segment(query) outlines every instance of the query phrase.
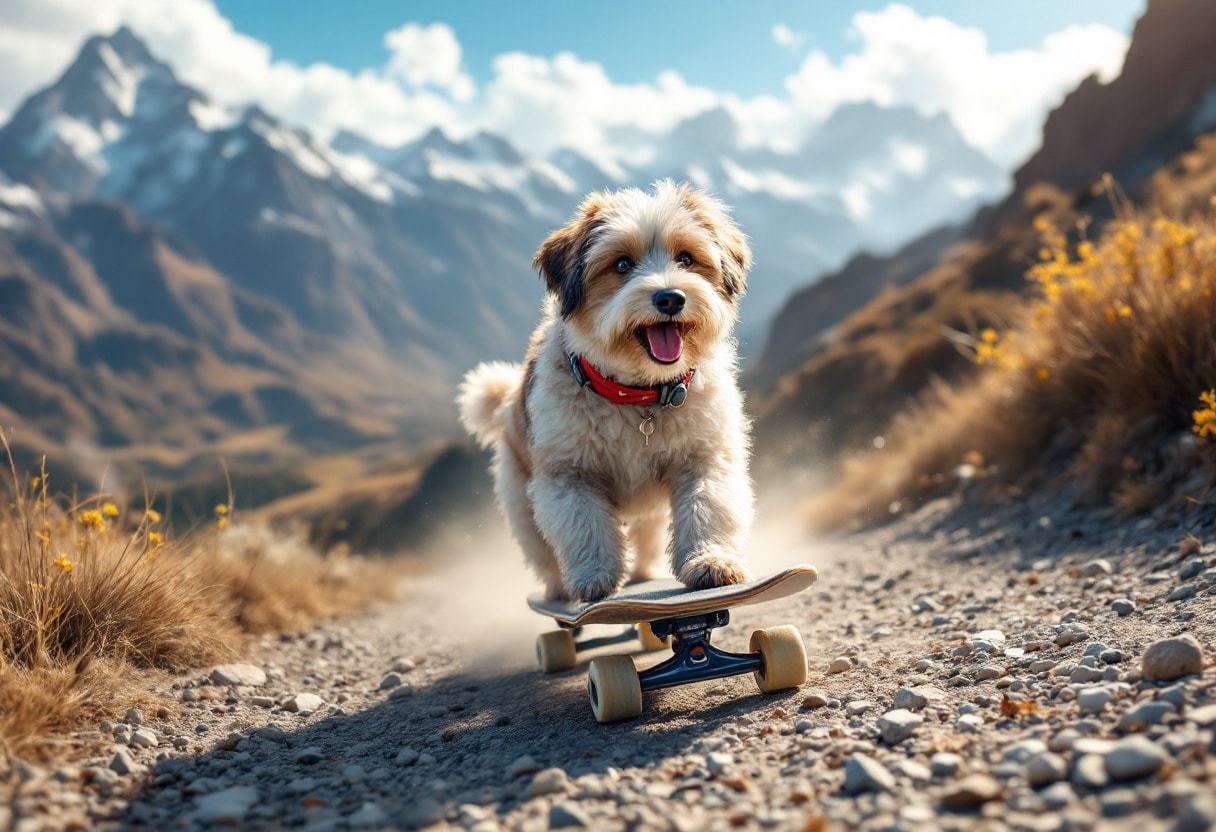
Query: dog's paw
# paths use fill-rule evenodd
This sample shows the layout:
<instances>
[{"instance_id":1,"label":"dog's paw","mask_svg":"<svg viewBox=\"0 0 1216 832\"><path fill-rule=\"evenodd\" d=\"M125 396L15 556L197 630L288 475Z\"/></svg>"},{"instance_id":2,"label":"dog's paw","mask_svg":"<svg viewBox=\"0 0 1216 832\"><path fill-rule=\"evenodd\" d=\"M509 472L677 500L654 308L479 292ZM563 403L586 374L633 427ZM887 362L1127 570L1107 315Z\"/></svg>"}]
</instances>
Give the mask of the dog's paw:
<instances>
[{"instance_id":1,"label":"dog's paw","mask_svg":"<svg viewBox=\"0 0 1216 832\"><path fill-rule=\"evenodd\" d=\"M565 582L565 588L567 595L571 598L590 603L604 599L614 594L620 585L620 578L605 574L581 579L572 579L568 577Z\"/></svg>"},{"instance_id":2,"label":"dog's paw","mask_svg":"<svg viewBox=\"0 0 1216 832\"><path fill-rule=\"evenodd\" d=\"M689 588L709 588L746 582L752 579L751 573L741 562L737 556L728 553L720 548L714 547L713 551L695 555L687 560L680 569L676 577Z\"/></svg>"}]
</instances>

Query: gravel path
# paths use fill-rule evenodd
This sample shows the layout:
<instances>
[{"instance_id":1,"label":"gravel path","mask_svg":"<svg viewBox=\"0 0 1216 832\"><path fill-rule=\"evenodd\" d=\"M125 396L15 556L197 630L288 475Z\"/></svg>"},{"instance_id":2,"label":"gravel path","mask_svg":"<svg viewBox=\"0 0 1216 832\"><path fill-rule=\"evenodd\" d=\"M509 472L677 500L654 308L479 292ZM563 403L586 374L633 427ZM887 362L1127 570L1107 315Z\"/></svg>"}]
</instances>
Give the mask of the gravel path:
<instances>
[{"instance_id":1,"label":"gravel path","mask_svg":"<svg viewBox=\"0 0 1216 832\"><path fill-rule=\"evenodd\" d=\"M55 770L18 766L16 795L0 819L20 830L73 827L364 829L439 826L480 830L609 829L1207 829L1216 826L1216 669L1210 666L1216 641L1216 544L1201 539L1214 526L1167 531L1023 503L996 513L942 502L876 531L813 544L772 534L757 542L762 568L806 559L820 567L820 584L798 597L735 611L715 643L744 650L751 628L793 622L806 637L811 673L804 689L764 697L749 676L647 694L644 716L627 724L596 725L585 700L585 667L547 677L535 670L531 641L548 623L525 609L527 578L513 553L487 552L484 540L454 541L445 571L412 587L410 599L365 615L255 644L246 666L212 669L159 685L155 693L185 703L176 714L131 713L83 738L105 741L97 758ZM456 554L477 551L494 566L477 568ZM470 587L462 597L442 599L455 583Z\"/></svg>"}]
</instances>

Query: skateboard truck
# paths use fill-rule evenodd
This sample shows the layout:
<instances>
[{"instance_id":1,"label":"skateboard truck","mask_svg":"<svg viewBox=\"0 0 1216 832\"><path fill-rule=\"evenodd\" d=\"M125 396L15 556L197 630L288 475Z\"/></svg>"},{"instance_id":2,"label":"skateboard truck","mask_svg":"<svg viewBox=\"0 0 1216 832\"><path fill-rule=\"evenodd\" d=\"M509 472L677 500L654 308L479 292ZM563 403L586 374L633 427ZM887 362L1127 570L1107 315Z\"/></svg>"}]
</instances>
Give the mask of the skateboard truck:
<instances>
[{"instance_id":1,"label":"skateboard truck","mask_svg":"<svg viewBox=\"0 0 1216 832\"><path fill-rule=\"evenodd\" d=\"M662 620L650 623L653 634L661 639L671 637L673 655L662 663L637 673L642 691L647 691L763 670L763 659L759 653L733 653L716 648L709 642L712 629L729 624L729 612L724 610L703 615Z\"/></svg>"}]
</instances>

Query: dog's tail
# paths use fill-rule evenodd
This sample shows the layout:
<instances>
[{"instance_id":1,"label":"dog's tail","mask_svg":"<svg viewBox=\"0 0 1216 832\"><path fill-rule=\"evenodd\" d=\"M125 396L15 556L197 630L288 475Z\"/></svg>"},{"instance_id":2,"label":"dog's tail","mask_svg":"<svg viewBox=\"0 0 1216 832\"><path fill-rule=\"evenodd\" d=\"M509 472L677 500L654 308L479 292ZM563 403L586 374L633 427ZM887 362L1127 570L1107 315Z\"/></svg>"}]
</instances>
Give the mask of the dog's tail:
<instances>
[{"instance_id":1,"label":"dog's tail","mask_svg":"<svg viewBox=\"0 0 1216 832\"><path fill-rule=\"evenodd\" d=\"M460 386L457 398L462 423L483 447L491 447L502 439L510 422L512 405L517 395L523 376L522 365L497 361L483 363L467 373L463 382Z\"/></svg>"}]
</instances>

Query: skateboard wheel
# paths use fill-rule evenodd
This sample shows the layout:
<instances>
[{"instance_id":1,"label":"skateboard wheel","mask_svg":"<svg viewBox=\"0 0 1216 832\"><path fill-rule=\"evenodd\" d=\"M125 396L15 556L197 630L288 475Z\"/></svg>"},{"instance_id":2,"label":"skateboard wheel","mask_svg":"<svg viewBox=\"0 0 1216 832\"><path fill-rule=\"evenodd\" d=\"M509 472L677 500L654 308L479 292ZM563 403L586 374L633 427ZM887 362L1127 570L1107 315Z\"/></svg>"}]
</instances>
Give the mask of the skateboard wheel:
<instances>
[{"instance_id":1,"label":"skateboard wheel","mask_svg":"<svg viewBox=\"0 0 1216 832\"><path fill-rule=\"evenodd\" d=\"M807 680L807 658L803 640L798 630L792 625L781 626L754 631L750 639L750 650L762 654L763 668L753 673L759 689L766 693L799 687Z\"/></svg>"},{"instance_id":2,"label":"skateboard wheel","mask_svg":"<svg viewBox=\"0 0 1216 832\"><path fill-rule=\"evenodd\" d=\"M537 637L536 648L538 662L543 673L553 673L569 669L575 666L577 662L575 640L573 634L568 630L563 629L544 633Z\"/></svg>"},{"instance_id":3,"label":"skateboard wheel","mask_svg":"<svg viewBox=\"0 0 1216 832\"><path fill-rule=\"evenodd\" d=\"M637 633L639 642L642 648L647 651L655 651L664 649L668 647L669 643L668 639L660 638L656 636L648 623L643 623L636 626Z\"/></svg>"},{"instance_id":4,"label":"skateboard wheel","mask_svg":"<svg viewBox=\"0 0 1216 832\"><path fill-rule=\"evenodd\" d=\"M641 684L632 658L628 656L611 656L592 660L590 664L588 678L588 691L592 709L597 722L604 723L630 719L642 714L642 697Z\"/></svg>"}]
</instances>

